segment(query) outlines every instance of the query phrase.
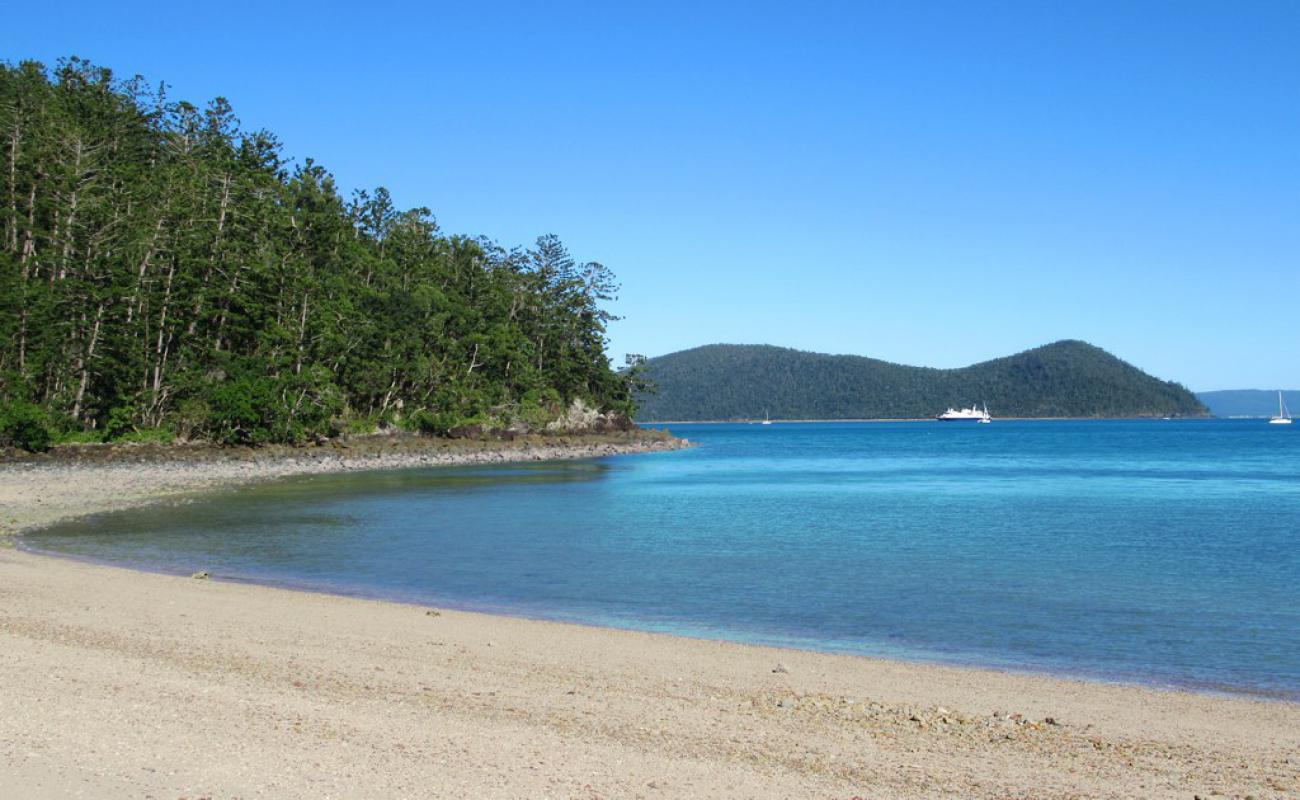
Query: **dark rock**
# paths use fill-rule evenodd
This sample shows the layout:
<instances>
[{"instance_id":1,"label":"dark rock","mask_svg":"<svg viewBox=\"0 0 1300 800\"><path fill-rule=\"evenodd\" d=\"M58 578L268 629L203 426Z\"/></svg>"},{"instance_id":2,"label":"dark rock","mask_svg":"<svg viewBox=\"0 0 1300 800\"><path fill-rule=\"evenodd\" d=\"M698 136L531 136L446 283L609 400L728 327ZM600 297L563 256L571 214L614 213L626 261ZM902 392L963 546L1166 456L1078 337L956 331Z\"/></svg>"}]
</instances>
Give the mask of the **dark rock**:
<instances>
[{"instance_id":1,"label":"dark rock","mask_svg":"<svg viewBox=\"0 0 1300 800\"><path fill-rule=\"evenodd\" d=\"M637 429L638 427L632 418L623 413L610 412L607 416L608 423L613 430L624 432L629 432Z\"/></svg>"},{"instance_id":2,"label":"dark rock","mask_svg":"<svg viewBox=\"0 0 1300 800\"><path fill-rule=\"evenodd\" d=\"M477 439L483 437L487 431L482 425L478 424L454 426L447 431L447 437L455 439Z\"/></svg>"}]
</instances>

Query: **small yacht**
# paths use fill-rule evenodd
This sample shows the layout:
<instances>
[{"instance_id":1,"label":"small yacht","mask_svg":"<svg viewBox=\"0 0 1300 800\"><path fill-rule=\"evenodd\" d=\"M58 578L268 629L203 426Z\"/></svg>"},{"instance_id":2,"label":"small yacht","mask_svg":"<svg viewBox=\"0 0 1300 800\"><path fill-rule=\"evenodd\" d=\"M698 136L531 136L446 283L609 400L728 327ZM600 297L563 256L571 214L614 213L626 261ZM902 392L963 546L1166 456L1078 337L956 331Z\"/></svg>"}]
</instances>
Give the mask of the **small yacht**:
<instances>
[{"instance_id":1,"label":"small yacht","mask_svg":"<svg viewBox=\"0 0 1300 800\"><path fill-rule=\"evenodd\" d=\"M935 418L941 421L966 421L982 423L987 423L992 421L986 406L982 409L972 405L971 407L958 410L950 407Z\"/></svg>"},{"instance_id":2,"label":"small yacht","mask_svg":"<svg viewBox=\"0 0 1300 800\"><path fill-rule=\"evenodd\" d=\"M1283 392L1279 390L1278 394L1279 406L1279 414L1269 420L1269 424L1291 424L1292 420L1284 401Z\"/></svg>"},{"instance_id":3,"label":"small yacht","mask_svg":"<svg viewBox=\"0 0 1300 800\"><path fill-rule=\"evenodd\" d=\"M768 414L767 410L765 408L765 418L761 424L764 425L771 425L772 423Z\"/></svg>"}]
</instances>

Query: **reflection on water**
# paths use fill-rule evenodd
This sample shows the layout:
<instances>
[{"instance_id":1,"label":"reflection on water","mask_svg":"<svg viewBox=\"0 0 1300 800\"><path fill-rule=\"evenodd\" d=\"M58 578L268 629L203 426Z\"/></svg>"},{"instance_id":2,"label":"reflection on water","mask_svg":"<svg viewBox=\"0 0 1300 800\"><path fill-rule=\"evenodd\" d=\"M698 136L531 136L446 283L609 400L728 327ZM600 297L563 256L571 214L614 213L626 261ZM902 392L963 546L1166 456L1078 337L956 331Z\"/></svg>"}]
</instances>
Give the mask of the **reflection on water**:
<instances>
[{"instance_id":1,"label":"reflection on water","mask_svg":"<svg viewBox=\"0 0 1300 800\"><path fill-rule=\"evenodd\" d=\"M590 461L447 468L293 478L180 504L104 515L28 538L32 545L69 554L184 573L201 569L221 577L536 616L798 646L1300 696L1300 438L1251 422L1008 422L962 428L930 423L690 427L696 450Z\"/></svg>"}]
</instances>

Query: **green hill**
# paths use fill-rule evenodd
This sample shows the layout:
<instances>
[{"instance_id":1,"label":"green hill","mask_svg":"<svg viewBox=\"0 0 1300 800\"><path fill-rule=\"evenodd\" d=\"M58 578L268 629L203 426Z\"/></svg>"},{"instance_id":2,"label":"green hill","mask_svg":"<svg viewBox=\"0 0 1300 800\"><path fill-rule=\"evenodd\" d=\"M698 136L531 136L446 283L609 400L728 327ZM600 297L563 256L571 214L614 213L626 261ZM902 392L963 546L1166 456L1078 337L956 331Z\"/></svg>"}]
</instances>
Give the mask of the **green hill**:
<instances>
[{"instance_id":1,"label":"green hill","mask_svg":"<svg viewBox=\"0 0 1300 800\"><path fill-rule=\"evenodd\" d=\"M1101 349L1083 342L1067 340L959 369L941 369L907 366L859 356L829 355L763 345L709 345L650 359L644 373L657 390L640 398L640 420L760 419L766 413L777 419L929 418L947 408L986 402L994 417L1086 417L1205 416L1208 410L1184 386L1152 377Z\"/></svg>"}]
</instances>

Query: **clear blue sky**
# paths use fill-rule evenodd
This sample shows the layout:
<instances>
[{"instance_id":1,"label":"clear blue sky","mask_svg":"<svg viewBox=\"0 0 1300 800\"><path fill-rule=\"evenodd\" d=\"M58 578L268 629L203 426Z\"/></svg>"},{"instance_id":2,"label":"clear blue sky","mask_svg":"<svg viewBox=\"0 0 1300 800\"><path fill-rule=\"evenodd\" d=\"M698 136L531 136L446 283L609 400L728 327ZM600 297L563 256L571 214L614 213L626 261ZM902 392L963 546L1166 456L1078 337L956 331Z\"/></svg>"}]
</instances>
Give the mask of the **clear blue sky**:
<instances>
[{"instance_id":1,"label":"clear blue sky","mask_svg":"<svg viewBox=\"0 0 1300 800\"><path fill-rule=\"evenodd\" d=\"M485 234L511 245L556 232L579 258L607 263L624 283L610 351L658 354L711 342L763 342L933 366L959 366L1062 338L1085 338L1159 375L1198 389L1300 386L1300 3L1296 2L1080 2L621 3L13 3L0 30L0 58L48 61L70 54L171 84L178 99L229 98L247 127L266 127L280 135L292 157L314 157L333 171L344 189L387 185L400 205L432 207L446 231Z\"/></svg>"}]
</instances>

